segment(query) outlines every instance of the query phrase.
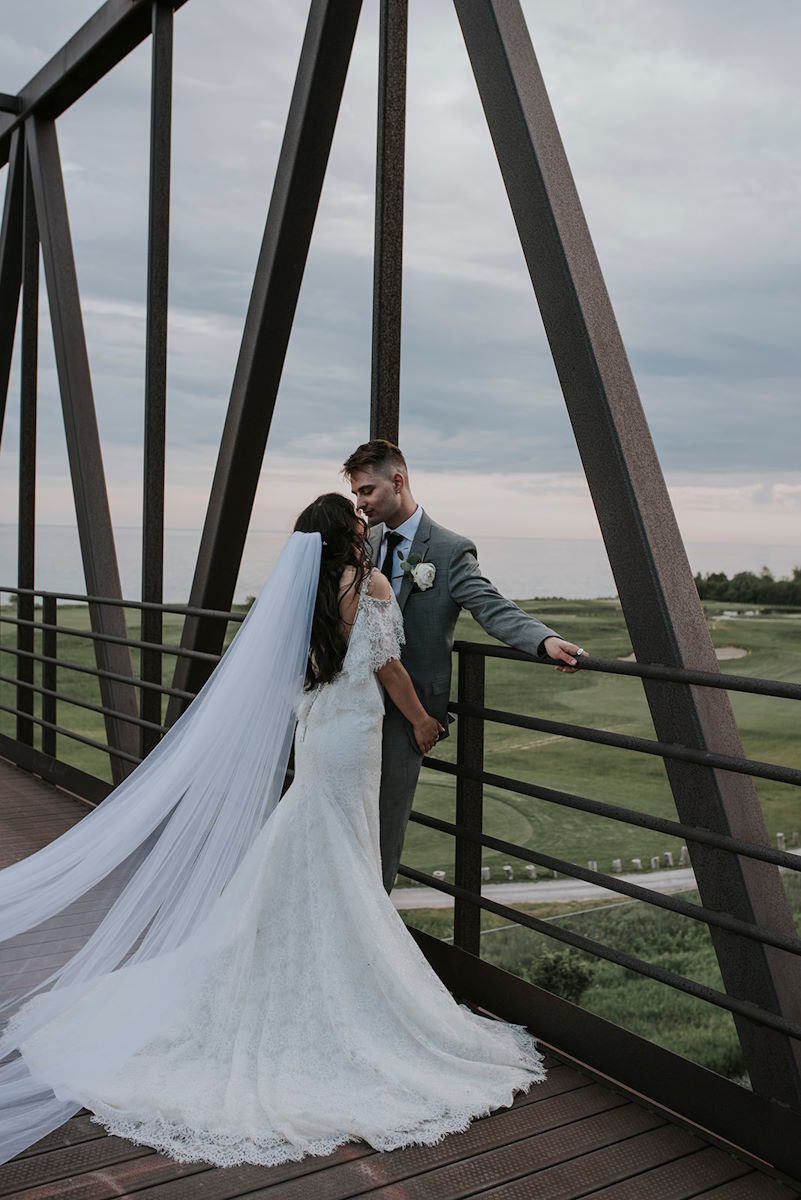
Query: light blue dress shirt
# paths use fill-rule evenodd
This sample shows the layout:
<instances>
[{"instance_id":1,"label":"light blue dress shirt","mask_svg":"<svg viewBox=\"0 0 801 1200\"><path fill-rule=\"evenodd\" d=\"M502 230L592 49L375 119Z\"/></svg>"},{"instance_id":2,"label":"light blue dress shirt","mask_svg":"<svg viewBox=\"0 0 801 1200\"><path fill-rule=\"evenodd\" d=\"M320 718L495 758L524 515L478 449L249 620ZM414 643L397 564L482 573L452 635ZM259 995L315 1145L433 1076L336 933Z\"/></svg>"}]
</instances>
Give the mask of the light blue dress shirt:
<instances>
[{"instance_id":1,"label":"light blue dress shirt","mask_svg":"<svg viewBox=\"0 0 801 1200\"><path fill-rule=\"evenodd\" d=\"M400 565L400 557L406 558L410 551L422 517L422 507L418 504L413 514L393 531L385 526L376 566L382 570L386 554L388 533L393 532L403 535L403 540L396 544L391 583L396 596L399 596L403 576L403 572Z\"/></svg>"}]
</instances>

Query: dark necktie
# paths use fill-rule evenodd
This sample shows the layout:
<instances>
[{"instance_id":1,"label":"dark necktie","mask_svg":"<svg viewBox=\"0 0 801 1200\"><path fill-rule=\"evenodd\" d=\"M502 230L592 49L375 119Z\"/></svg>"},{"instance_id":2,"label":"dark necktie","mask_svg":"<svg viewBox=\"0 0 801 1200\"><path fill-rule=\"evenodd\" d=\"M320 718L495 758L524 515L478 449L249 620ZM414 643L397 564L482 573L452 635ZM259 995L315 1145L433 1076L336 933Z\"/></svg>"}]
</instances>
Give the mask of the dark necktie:
<instances>
[{"instance_id":1,"label":"dark necktie","mask_svg":"<svg viewBox=\"0 0 801 1200\"><path fill-rule=\"evenodd\" d=\"M392 576L395 557L395 552L398 545L403 539L403 535L391 530L387 535L386 542L386 552L383 564L381 569L383 573L392 585Z\"/></svg>"}]
</instances>

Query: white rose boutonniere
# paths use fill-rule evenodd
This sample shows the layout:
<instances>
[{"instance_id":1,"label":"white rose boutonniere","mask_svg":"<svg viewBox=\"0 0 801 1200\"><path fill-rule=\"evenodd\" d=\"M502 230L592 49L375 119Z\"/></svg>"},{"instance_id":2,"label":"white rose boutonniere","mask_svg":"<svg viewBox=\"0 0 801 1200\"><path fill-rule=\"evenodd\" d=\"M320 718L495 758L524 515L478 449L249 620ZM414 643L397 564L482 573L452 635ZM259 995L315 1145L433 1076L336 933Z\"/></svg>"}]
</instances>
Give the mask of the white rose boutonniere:
<instances>
[{"instance_id":1,"label":"white rose boutonniere","mask_svg":"<svg viewBox=\"0 0 801 1200\"><path fill-rule=\"evenodd\" d=\"M432 586L436 575L436 568L433 563L424 560L421 556L410 555L405 559L400 558L400 563L403 574L410 574L414 585L421 590L427 590Z\"/></svg>"}]
</instances>

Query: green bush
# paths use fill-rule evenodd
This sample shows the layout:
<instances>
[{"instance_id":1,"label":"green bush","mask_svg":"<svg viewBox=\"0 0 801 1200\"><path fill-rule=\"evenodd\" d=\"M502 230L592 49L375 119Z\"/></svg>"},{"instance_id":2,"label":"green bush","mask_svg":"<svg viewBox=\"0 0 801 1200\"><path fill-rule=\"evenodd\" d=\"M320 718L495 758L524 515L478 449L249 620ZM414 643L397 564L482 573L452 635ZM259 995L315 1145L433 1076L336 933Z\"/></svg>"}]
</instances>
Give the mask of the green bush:
<instances>
[{"instance_id":1,"label":"green bush","mask_svg":"<svg viewBox=\"0 0 801 1200\"><path fill-rule=\"evenodd\" d=\"M525 979L573 1003L578 1003L595 976L591 965L567 951L545 949L536 960L521 963L518 973Z\"/></svg>"}]
</instances>

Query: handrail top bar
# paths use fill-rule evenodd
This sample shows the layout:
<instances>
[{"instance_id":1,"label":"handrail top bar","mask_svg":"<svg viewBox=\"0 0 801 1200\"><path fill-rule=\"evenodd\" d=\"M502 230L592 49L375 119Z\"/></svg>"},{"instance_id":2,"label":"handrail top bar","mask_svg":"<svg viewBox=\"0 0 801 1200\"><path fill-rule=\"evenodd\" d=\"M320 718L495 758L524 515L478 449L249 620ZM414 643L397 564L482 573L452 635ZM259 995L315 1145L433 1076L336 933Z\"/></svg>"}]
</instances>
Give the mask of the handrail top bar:
<instances>
[{"instance_id":1,"label":"handrail top bar","mask_svg":"<svg viewBox=\"0 0 801 1200\"><path fill-rule=\"evenodd\" d=\"M801 684L736 675L665 666L660 664L643 664L589 655L578 660L579 669L615 674L641 677L650 679L768 695L776 698L801 699ZM536 663L540 665L553 666L556 661L546 657L539 657L511 648L487 643L456 640L453 646L454 651L484 657Z\"/></svg>"},{"instance_id":2,"label":"handrail top bar","mask_svg":"<svg viewBox=\"0 0 801 1200\"><path fill-rule=\"evenodd\" d=\"M153 610L174 613L179 615L208 617L238 621L243 621L246 614L230 611L199 608L194 606L106 597L89 594L63 593L42 589L11 587L0 584L0 594L5 592L18 595L29 595L114 606Z\"/></svg>"}]
</instances>

